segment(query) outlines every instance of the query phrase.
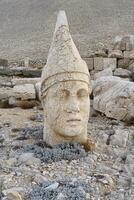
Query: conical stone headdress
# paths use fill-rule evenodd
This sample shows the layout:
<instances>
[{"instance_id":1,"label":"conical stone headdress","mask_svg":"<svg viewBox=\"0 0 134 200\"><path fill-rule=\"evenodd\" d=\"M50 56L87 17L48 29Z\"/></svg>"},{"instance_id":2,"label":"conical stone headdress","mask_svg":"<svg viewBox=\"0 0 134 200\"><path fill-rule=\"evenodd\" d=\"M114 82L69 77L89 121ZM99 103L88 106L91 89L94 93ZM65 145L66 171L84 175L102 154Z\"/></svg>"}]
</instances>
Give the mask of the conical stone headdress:
<instances>
[{"instance_id":1,"label":"conical stone headdress","mask_svg":"<svg viewBox=\"0 0 134 200\"><path fill-rule=\"evenodd\" d=\"M85 62L81 57L74 43L70 34L67 19L65 12L66 11L60 11L57 18L57 22L55 27L55 31L53 37L52 43L50 48L48 57L47 62L42 72L41 83L41 99L44 96L48 88L59 82L69 81L73 80L85 82L89 85L90 79L88 68Z\"/></svg>"}]
</instances>

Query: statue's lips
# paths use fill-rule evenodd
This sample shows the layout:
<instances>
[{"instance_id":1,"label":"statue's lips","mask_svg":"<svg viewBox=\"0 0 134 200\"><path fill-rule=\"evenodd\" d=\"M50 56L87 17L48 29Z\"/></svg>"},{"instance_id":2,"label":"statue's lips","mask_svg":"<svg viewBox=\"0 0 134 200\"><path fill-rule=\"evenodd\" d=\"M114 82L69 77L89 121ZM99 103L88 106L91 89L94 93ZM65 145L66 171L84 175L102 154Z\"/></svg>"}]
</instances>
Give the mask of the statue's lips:
<instances>
[{"instance_id":1,"label":"statue's lips","mask_svg":"<svg viewBox=\"0 0 134 200\"><path fill-rule=\"evenodd\" d=\"M68 119L67 122L80 122L82 120L80 119Z\"/></svg>"}]
</instances>

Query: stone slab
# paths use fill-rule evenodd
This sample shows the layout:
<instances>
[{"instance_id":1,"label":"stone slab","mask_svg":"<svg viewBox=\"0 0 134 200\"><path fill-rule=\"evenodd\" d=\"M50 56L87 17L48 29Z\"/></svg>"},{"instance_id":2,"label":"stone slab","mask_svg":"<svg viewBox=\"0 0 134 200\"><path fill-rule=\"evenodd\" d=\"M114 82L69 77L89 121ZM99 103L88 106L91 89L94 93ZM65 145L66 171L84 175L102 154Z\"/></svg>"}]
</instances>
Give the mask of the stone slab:
<instances>
[{"instance_id":1,"label":"stone slab","mask_svg":"<svg viewBox=\"0 0 134 200\"><path fill-rule=\"evenodd\" d=\"M110 77L102 77L94 81L93 88L93 92L94 98L93 105L94 109L103 113L108 117L113 118L119 120L126 120L124 119L130 120L134 118L134 83L129 81L122 80L121 78L112 76Z\"/></svg>"},{"instance_id":2,"label":"stone slab","mask_svg":"<svg viewBox=\"0 0 134 200\"><path fill-rule=\"evenodd\" d=\"M35 89L33 84L25 84L23 85L15 85L13 88L13 96L17 99L25 100L32 99L36 99L36 94Z\"/></svg>"},{"instance_id":3,"label":"stone slab","mask_svg":"<svg viewBox=\"0 0 134 200\"><path fill-rule=\"evenodd\" d=\"M118 68L116 70L115 68L114 75L115 76L117 76L123 78L131 78L132 73L130 73L132 72L126 69Z\"/></svg>"},{"instance_id":4,"label":"stone slab","mask_svg":"<svg viewBox=\"0 0 134 200\"><path fill-rule=\"evenodd\" d=\"M99 77L106 76L112 76L113 74L112 69L110 68L106 68L108 69L105 69L95 74L94 75L94 79L101 78Z\"/></svg>"},{"instance_id":5,"label":"stone slab","mask_svg":"<svg viewBox=\"0 0 134 200\"><path fill-rule=\"evenodd\" d=\"M11 81L13 86L18 85L29 84L33 84L34 85L41 80L39 79L41 78L13 78L12 81Z\"/></svg>"},{"instance_id":6,"label":"stone slab","mask_svg":"<svg viewBox=\"0 0 134 200\"><path fill-rule=\"evenodd\" d=\"M41 77L41 71L43 70L39 69L35 69L23 67L16 67L10 68L0 67L0 75L9 76L19 76L23 77L21 76L26 77Z\"/></svg>"},{"instance_id":7,"label":"stone slab","mask_svg":"<svg viewBox=\"0 0 134 200\"><path fill-rule=\"evenodd\" d=\"M111 68L113 71L115 69L117 64L116 59L117 58L103 58L97 57L95 58L94 59L94 68L96 71L100 71L107 68Z\"/></svg>"}]
</instances>

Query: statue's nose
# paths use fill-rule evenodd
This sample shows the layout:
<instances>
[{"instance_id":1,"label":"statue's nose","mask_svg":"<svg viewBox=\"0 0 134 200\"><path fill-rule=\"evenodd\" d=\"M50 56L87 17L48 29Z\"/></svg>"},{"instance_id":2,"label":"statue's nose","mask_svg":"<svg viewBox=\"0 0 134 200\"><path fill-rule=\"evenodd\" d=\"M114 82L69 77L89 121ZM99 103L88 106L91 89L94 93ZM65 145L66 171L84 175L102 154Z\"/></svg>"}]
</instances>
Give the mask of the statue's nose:
<instances>
[{"instance_id":1,"label":"statue's nose","mask_svg":"<svg viewBox=\"0 0 134 200\"><path fill-rule=\"evenodd\" d=\"M71 98L70 99L68 102L66 109L67 112L69 113L78 112L76 113L80 112L79 104L78 100L73 97Z\"/></svg>"}]
</instances>

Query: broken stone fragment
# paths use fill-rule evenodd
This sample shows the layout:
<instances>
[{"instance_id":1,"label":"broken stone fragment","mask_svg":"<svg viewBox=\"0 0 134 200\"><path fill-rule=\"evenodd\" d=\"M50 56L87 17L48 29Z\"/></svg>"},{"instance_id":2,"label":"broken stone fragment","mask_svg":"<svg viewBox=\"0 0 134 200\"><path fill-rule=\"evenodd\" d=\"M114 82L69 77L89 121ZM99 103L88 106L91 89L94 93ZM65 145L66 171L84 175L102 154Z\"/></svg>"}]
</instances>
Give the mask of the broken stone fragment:
<instances>
[{"instance_id":1,"label":"broken stone fragment","mask_svg":"<svg viewBox=\"0 0 134 200\"><path fill-rule=\"evenodd\" d=\"M110 77L102 77L94 81L93 88L93 92L94 98L93 105L94 109L103 113L108 117L113 118L119 120L125 120L127 117L132 118L134 117L134 107L134 84L133 82L125 81L118 77L108 76Z\"/></svg>"},{"instance_id":2,"label":"broken stone fragment","mask_svg":"<svg viewBox=\"0 0 134 200\"><path fill-rule=\"evenodd\" d=\"M128 69L117 68L116 70L115 68L114 75L115 76L117 76L123 78L131 78L131 73L132 75L131 71L127 70Z\"/></svg>"},{"instance_id":3,"label":"broken stone fragment","mask_svg":"<svg viewBox=\"0 0 134 200\"><path fill-rule=\"evenodd\" d=\"M124 147L125 148L127 144L129 132L128 130L121 129L123 130L119 129L119 130L115 130L115 134L110 137L110 144L115 146Z\"/></svg>"},{"instance_id":4,"label":"broken stone fragment","mask_svg":"<svg viewBox=\"0 0 134 200\"><path fill-rule=\"evenodd\" d=\"M101 50L96 51L94 54L96 57L108 57L108 56L105 51Z\"/></svg>"},{"instance_id":5,"label":"broken stone fragment","mask_svg":"<svg viewBox=\"0 0 134 200\"><path fill-rule=\"evenodd\" d=\"M40 166L41 162L42 161L38 158L35 158L33 153L22 153L24 154L20 155L19 160L19 162L23 163L29 166L33 165L31 166L38 166L36 167Z\"/></svg>"},{"instance_id":6,"label":"broken stone fragment","mask_svg":"<svg viewBox=\"0 0 134 200\"><path fill-rule=\"evenodd\" d=\"M123 58L123 54L122 51L118 50L111 50L113 51L109 52L109 56L107 57L112 58Z\"/></svg>"},{"instance_id":7,"label":"broken stone fragment","mask_svg":"<svg viewBox=\"0 0 134 200\"><path fill-rule=\"evenodd\" d=\"M112 69L110 68L106 68L108 69L105 69L99 72L94 74L94 79L101 78L99 77L106 76L112 76L113 74Z\"/></svg>"},{"instance_id":8,"label":"broken stone fragment","mask_svg":"<svg viewBox=\"0 0 134 200\"><path fill-rule=\"evenodd\" d=\"M5 194L3 195L7 197L7 199L12 200L22 200L21 193L25 192L23 191L25 190L21 187L15 187L5 190L3 190L2 193Z\"/></svg>"}]
</instances>

